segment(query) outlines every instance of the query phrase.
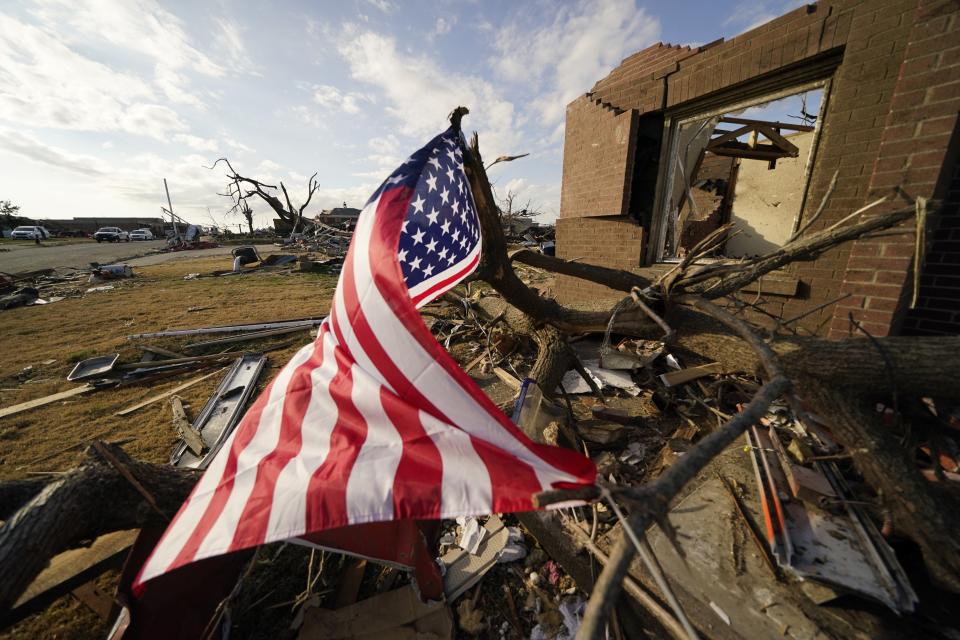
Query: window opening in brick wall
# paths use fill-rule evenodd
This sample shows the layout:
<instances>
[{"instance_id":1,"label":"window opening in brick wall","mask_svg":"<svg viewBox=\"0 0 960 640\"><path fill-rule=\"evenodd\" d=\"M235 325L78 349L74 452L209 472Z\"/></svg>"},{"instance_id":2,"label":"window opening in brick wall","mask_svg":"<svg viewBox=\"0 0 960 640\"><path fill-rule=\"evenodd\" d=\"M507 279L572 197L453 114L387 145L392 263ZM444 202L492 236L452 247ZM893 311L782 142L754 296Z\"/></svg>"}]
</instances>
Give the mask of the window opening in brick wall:
<instances>
[{"instance_id":1,"label":"window opening in brick wall","mask_svg":"<svg viewBox=\"0 0 960 640\"><path fill-rule=\"evenodd\" d=\"M686 118L671 125L665 188L660 216L661 242L659 260L669 261L683 258L692 247L721 225L733 222L734 230L726 243L717 250L715 257L738 258L764 254L784 244L794 230L804 204L809 172L821 119L821 105L825 87L821 84L787 96L762 99L751 104L734 106L727 110Z\"/></svg>"}]
</instances>

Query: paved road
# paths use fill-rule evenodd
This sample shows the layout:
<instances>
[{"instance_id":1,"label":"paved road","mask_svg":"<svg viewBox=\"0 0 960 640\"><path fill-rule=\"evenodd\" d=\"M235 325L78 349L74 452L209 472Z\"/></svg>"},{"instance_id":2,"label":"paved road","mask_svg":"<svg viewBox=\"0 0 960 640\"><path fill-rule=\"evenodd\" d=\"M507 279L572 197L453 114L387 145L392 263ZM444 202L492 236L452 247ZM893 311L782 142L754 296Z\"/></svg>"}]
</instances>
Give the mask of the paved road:
<instances>
[{"instance_id":1,"label":"paved road","mask_svg":"<svg viewBox=\"0 0 960 640\"><path fill-rule=\"evenodd\" d=\"M155 241L120 243L101 243L91 242L43 246L25 246L4 244L0 245L0 249L9 249L9 251L0 251L0 272L15 273L57 267L87 268L90 262L108 263L123 261L135 266L143 266L206 256L229 255L233 247L227 246L210 249L147 255L152 249L165 246L165 241ZM279 248L271 245L256 245L262 256L279 252Z\"/></svg>"},{"instance_id":2,"label":"paved road","mask_svg":"<svg viewBox=\"0 0 960 640\"><path fill-rule=\"evenodd\" d=\"M90 262L108 263L143 255L152 249L164 246L165 242L160 240L124 243L98 243L94 241L79 243L60 244L52 243L48 245L40 246L1 244L0 248L9 250L0 252L0 271L13 273L57 267L87 268Z\"/></svg>"}]
</instances>

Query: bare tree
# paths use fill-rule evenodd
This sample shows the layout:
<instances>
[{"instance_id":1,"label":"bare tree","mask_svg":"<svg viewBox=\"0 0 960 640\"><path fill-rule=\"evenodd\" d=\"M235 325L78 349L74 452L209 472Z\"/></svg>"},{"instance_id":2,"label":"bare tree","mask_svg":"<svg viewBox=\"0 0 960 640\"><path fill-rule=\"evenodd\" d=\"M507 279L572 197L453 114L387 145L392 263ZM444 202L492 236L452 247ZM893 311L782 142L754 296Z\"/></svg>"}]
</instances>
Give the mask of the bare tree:
<instances>
[{"instance_id":1,"label":"bare tree","mask_svg":"<svg viewBox=\"0 0 960 640\"><path fill-rule=\"evenodd\" d=\"M13 216L20 210L20 206L12 204L12 202L8 200L0 200L0 215L2 215L5 221L8 226L13 226Z\"/></svg>"},{"instance_id":2,"label":"bare tree","mask_svg":"<svg viewBox=\"0 0 960 640\"><path fill-rule=\"evenodd\" d=\"M246 199L247 198L240 198L241 202L239 204L239 212L244 218L248 226L248 231L251 236L253 233L253 211Z\"/></svg>"},{"instance_id":3,"label":"bare tree","mask_svg":"<svg viewBox=\"0 0 960 640\"><path fill-rule=\"evenodd\" d=\"M251 235L253 231L253 212L246 199L255 196L267 203L278 217L292 226L292 233L298 232L305 212L319 186L316 177L316 172L308 179L307 194L301 206L295 207L292 203L287 189L283 182L279 181L279 191L283 193L284 202L279 199L278 187L240 174L234 169L227 158L220 158L208 169L213 169L221 162L225 163L229 170L227 176L230 181L226 192L218 195L230 198L233 204L228 213L239 212L246 219Z\"/></svg>"},{"instance_id":4,"label":"bare tree","mask_svg":"<svg viewBox=\"0 0 960 640\"><path fill-rule=\"evenodd\" d=\"M533 205L531 200L527 199L525 203L521 203L516 192L509 188L507 193L497 204L502 227L508 232L513 232L516 224L521 221L525 221L534 218L543 212L538 206Z\"/></svg>"}]
</instances>

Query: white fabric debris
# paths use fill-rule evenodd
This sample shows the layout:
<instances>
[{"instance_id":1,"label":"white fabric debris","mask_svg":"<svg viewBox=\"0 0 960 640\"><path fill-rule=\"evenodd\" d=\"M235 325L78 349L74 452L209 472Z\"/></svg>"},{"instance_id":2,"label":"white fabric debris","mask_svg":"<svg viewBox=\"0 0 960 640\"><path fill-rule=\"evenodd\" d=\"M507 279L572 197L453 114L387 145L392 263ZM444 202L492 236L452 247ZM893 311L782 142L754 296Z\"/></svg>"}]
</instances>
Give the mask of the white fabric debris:
<instances>
[{"instance_id":1,"label":"white fabric debris","mask_svg":"<svg viewBox=\"0 0 960 640\"><path fill-rule=\"evenodd\" d=\"M486 529L480 525L479 521L474 517L461 517L456 519L462 526L462 530L460 538L457 544L461 548L473 555L477 555L480 545L483 540L486 533Z\"/></svg>"}]
</instances>

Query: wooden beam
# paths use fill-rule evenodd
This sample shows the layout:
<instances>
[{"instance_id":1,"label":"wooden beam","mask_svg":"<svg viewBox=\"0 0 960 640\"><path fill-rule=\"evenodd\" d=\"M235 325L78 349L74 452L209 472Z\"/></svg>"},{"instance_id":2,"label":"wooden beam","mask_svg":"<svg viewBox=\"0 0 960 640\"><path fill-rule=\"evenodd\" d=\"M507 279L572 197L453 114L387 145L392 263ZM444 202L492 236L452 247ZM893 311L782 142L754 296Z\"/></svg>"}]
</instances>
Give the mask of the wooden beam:
<instances>
[{"instance_id":1,"label":"wooden beam","mask_svg":"<svg viewBox=\"0 0 960 640\"><path fill-rule=\"evenodd\" d=\"M715 147L708 146L707 151L719 156L731 157L748 159L769 160L773 160L792 156L788 153L772 145L759 145L755 148L751 149L745 143L737 143L729 142L725 144Z\"/></svg>"},{"instance_id":2,"label":"wooden beam","mask_svg":"<svg viewBox=\"0 0 960 640\"><path fill-rule=\"evenodd\" d=\"M775 145L789 152L795 157L799 153L799 149L770 126L760 125L757 129Z\"/></svg>"},{"instance_id":3,"label":"wooden beam","mask_svg":"<svg viewBox=\"0 0 960 640\"><path fill-rule=\"evenodd\" d=\"M44 406L48 404L92 391L97 388L90 384L87 384L82 386L73 388L69 390L50 395L0 409L0 418L6 417L32 409Z\"/></svg>"},{"instance_id":4,"label":"wooden beam","mask_svg":"<svg viewBox=\"0 0 960 640\"><path fill-rule=\"evenodd\" d=\"M106 534L96 539L89 547L69 550L54 557L47 568L36 577L10 610L0 615L0 625L6 626L14 623L33 613L43 609L56 599L83 585L102 574L107 569L120 566L137 535L137 530L127 530Z\"/></svg>"},{"instance_id":5,"label":"wooden beam","mask_svg":"<svg viewBox=\"0 0 960 640\"><path fill-rule=\"evenodd\" d=\"M708 146L719 145L725 142L734 140L739 137L753 131L754 127L750 125L747 125L733 131L725 132L718 137L709 139Z\"/></svg>"},{"instance_id":6,"label":"wooden beam","mask_svg":"<svg viewBox=\"0 0 960 640\"><path fill-rule=\"evenodd\" d=\"M806 132L814 131L814 126L785 123L777 121L767 121L752 119L725 116L720 119L720 122L733 124L750 125L765 125L770 126L776 129L783 129Z\"/></svg>"},{"instance_id":7,"label":"wooden beam","mask_svg":"<svg viewBox=\"0 0 960 640\"><path fill-rule=\"evenodd\" d=\"M136 404L118 411L113 415L121 416L125 416L149 405L169 397L181 391L198 383L222 372L224 370L220 369L211 373L194 379L165 392L161 393Z\"/></svg>"},{"instance_id":8,"label":"wooden beam","mask_svg":"<svg viewBox=\"0 0 960 640\"><path fill-rule=\"evenodd\" d=\"M659 376L662 382L668 387L675 386L714 374L720 374L724 372L723 366L717 362L706 364L666 373Z\"/></svg>"}]
</instances>

